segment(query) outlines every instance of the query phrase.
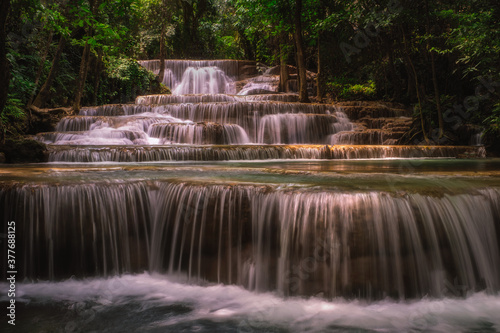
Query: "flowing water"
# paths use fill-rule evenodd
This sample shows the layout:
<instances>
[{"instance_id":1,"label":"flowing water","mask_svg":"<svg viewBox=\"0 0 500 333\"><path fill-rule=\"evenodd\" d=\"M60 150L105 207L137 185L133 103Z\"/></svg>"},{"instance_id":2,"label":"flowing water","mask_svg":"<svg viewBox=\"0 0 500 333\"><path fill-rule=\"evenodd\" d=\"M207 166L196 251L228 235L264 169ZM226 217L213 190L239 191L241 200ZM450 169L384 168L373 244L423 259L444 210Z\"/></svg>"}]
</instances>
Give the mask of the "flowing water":
<instances>
[{"instance_id":1,"label":"flowing water","mask_svg":"<svg viewBox=\"0 0 500 333\"><path fill-rule=\"evenodd\" d=\"M177 95L139 96L135 104L83 108L80 115L62 119L55 132L38 134L38 139L49 144L49 163L5 166L0 169L0 203L2 220L16 222L17 304L16 330L2 322L6 330L33 332L181 332L365 332L378 331L489 332L500 331L500 245L500 159L484 159L484 147L387 146L352 135L358 128L350 121L367 110L341 106L297 103L294 94L236 95L225 84L238 81L238 61L168 61L166 68ZM7 306L9 284L0 283L0 305ZM385 117L397 111L378 108L371 115ZM158 62L150 61L142 65L158 70ZM200 91L184 91L189 87L202 87ZM269 77L248 82L269 82Z\"/></svg>"}]
</instances>

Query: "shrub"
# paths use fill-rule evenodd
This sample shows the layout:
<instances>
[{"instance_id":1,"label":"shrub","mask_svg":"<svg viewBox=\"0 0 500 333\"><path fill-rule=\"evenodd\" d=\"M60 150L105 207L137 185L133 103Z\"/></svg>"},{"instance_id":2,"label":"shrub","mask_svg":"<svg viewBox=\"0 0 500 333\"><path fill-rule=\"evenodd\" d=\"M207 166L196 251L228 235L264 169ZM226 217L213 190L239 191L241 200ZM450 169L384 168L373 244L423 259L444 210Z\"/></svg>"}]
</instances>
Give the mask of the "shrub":
<instances>
[{"instance_id":1,"label":"shrub","mask_svg":"<svg viewBox=\"0 0 500 333\"><path fill-rule=\"evenodd\" d=\"M372 100L376 99L376 87L374 82L370 80L363 84L354 84L342 79L338 79L335 81L326 83L327 92L333 99L338 100Z\"/></svg>"}]
</instances>

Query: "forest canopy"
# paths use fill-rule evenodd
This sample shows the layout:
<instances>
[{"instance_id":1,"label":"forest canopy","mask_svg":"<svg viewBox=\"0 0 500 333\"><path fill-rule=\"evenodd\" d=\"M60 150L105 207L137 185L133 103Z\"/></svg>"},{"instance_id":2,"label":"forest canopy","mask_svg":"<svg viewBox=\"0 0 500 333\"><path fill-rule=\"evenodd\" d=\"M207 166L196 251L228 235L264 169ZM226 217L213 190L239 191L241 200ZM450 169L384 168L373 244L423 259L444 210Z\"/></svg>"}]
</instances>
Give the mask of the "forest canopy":
<instances>
[{"instance_id":1,"label":"forest canopy","mask_svg":"<svg viewBox=\"0 0 500 333\"><path fill-rule=\"evenodd\" d=\"M139 93L162 91L154 75L139 66L136 60L147 59L242 59L253 60L272 66L281 65L281 75L287 75L283 69L290 65L297 67L299 78L307 70L317 73L317 90L313 96L299 86L301 101L372 100L388 100L414 107L415 126L407 141L454 142L453 132L469 123L485 129L491 140L500 136L500 3L494 0L452 1L369 0L349 1L321 0L81 0L59 1L25 0L2 0L0 15L0 113L2 136L29 131L29 124L10 126L28 116L30 108L70 107L76 111L83 105L129 102Z\"/></svg>"}]
</instances>

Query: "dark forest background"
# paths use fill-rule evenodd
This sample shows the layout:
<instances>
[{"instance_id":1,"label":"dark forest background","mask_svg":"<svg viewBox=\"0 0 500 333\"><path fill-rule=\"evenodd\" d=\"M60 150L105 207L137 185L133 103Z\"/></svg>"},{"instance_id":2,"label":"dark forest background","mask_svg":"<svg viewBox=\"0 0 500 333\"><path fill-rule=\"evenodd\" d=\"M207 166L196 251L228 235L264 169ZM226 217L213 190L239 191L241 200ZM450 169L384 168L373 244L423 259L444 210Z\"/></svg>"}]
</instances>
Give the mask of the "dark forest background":
<instances>
[{"instance_id":1,"label":"dark forest background","mask_svg":"<svg viewBox=\"0 0 500 333\"><path fill-rule=\"evenodd\" d=\"M2 138L30 132L29 118L32 111L47 108L68 107L74 111L85 105L129 102L138 94L166 91L157 82L155 76L139 66L136 61L142 59L249 59L271 66L290 65L297 67L299 82L305 82L306 69L317 73L317 91L308 93L305 84L299 84L300 101L382 100L400 103L413 108L415 122L407 142L454 143L458 131L485 130L485 141L495 145L500 135L500 2L496 0L451 0L447 1L373 0L344 1L324 0L76 0L54 1L32 0L1 0L0 17L0 128Z\"/></svg>"}]
</instances>

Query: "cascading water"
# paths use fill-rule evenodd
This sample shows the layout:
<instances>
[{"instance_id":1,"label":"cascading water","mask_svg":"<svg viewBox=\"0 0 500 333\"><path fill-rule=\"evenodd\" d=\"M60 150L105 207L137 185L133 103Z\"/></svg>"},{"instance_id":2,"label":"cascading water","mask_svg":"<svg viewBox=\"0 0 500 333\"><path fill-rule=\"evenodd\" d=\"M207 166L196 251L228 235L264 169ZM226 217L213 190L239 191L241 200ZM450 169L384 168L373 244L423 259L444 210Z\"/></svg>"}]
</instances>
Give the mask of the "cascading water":
<instances>
[{"instance_id":1,"label":"cascading water","mask_svg":"<svg viewBox=\"0 0 500 333\"><path fill-rule=\"evenodd\" d=\"M186 123L182 124L174 123L170 123L166 124L156 124L151 127L149 135L159 138L161 143L181 143L201 145L204 144L242 144L249 143L248 137L243 129L237 125L221 125L214 123L196 123L192 124Z\"/></svg>"},{"instance_id":2,"label":"cascading water","mask_svg":"<svg viewBox=\"0 0 500 333\"><path fill-rule=\"evenodd\" d=\"M310 332L382 331L486 332L499 331L500 251L500 160L471 158L485 156L484 146L388 146L381 143L396 142L411 121L405 110L379 104L300 104L295 94L264 93L278 83L271 73L248 79L248 63L235 61L195 61L167 60L164 78L175 94L139 96L135 103L81 108L80 115L62 118L55 132L37 134L37 139L49 144L49 164L14 165L0 169L0 217L16 223L16 246L17 280L18 328L22 331L50 331L62 326L67 331L174 331ZM9 285L0 282L0 303L6 306ZM160 61L142 61L143 66L158 73ZM259 84L237 94L236 87L243 87L245 83ZM3 245L1 258L8 258Z\"/></svg>"},{"instance_id":3,"label":"cascading water","mask_svg":"<svg viewBox=\"0 0 500 333\"><path fill-rule=\"evenodd\" d=\"M165 71L162 83L171 89L175 94L196 94L207 93L211 94L222 93L234 94L234 85L231 79L238 76L240 63L239 61L221 60L203 61L169 60L165 60ZM150 61L139 61L140 65L153 72L158 75L160 68L160 62L156 60Z\"/></svg>"},{"instance_id":4,"label":"cascading water","mask_svg":"<svg viewBox=\"0 0 500 333\"><path fill-rule=\"evenodd\" d=\"M202 67L200 68L188 67L184 73L181 81L175 88L172 93L176 95L193 94L218 94L220 93L235 94L235 88L234 83L223 71L216 67Z\"/></svg>"},{"instance_id":5,"label":"cascading water","mask_svg":"<svg viewBox=\"0 0 500 333\"><path fill-rule=\"evenodd\" d=\"M441 297L445 280L455 278L470 291L485 289L493 293L499 289L500 271L497 264L500 260L495 222L500 218L500 189L479 189L473 194L447 194L435 196L409 194L399 197L382 192L331 192L326 189L279 189L274 186L234 185L216 185L162 181L145 183L132 180L126 182L99 182L92 184L45 185L41 186L26 185L16 186L3 193L0 202L6 208L7 218L15 217L20 225L19 231L31 235L18 243L25 257L19 258L24 264L23 271L27 277L62 278L79 273L106 276L148 268L153 272L186 273L189 279L206 279L221 283L236 284L260 291L275 290L284 294L312 295L320 291L327 297L338 296L351 297L360 293L366 297L379 298L388 296L399 298L429 295ZM300 279L292 268L303 264L310 273L317 272L315 277ZM39 234L29 233L26 229L39 230ZM71 228L64 222L71 221Z\"/></svg>"},{"instance_id":6,"label":"cascading water","mask_svg":"<svg viewBox=\"0 0 500 333\"><path fill-rule=\"evenodd\" d=\"M476 146L480 146L484 143L482 143L482 139L484 134L484 130L482 130L482 131L473 135L472 136L470 141L470 145Z\"/></svg>"}]
</instances>

